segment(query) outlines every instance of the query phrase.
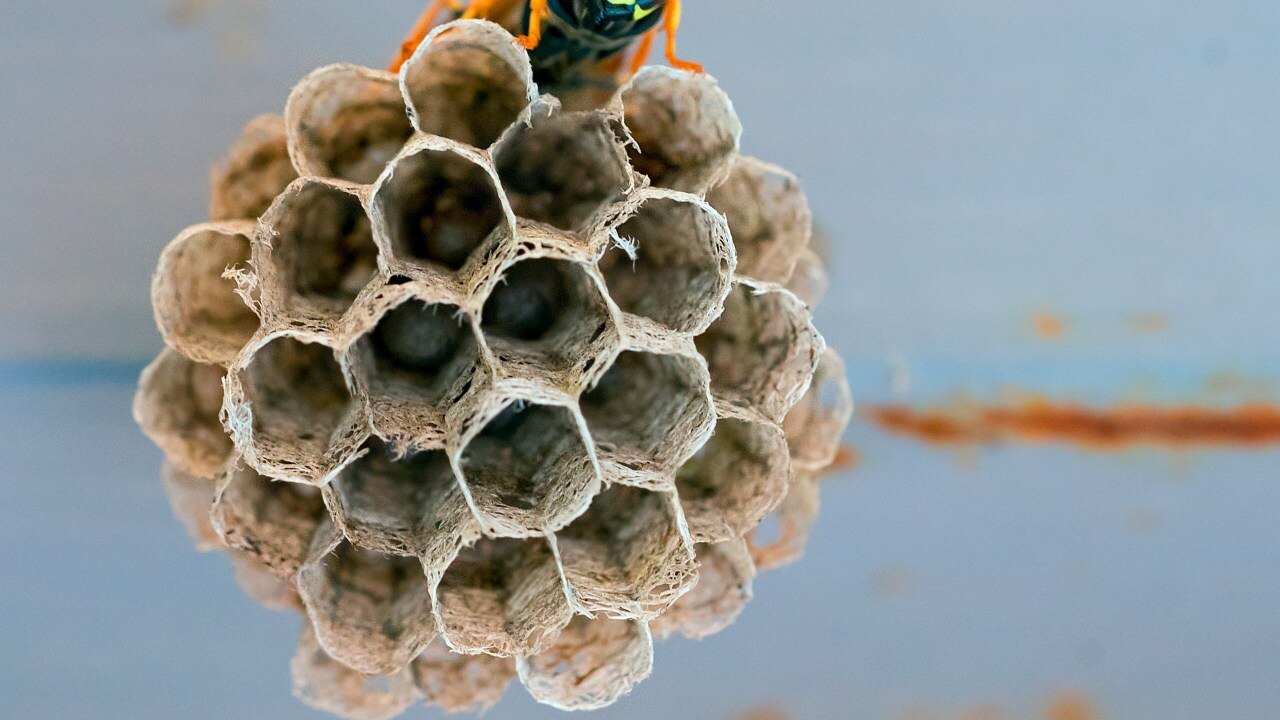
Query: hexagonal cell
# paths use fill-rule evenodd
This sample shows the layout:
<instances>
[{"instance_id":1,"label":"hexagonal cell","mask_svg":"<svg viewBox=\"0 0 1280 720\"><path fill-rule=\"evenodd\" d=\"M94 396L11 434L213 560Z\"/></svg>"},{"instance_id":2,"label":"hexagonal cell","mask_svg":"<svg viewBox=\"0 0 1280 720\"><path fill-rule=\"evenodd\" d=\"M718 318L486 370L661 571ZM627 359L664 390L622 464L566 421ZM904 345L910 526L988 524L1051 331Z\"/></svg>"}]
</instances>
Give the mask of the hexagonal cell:
<instances>
[{"instance_id":1,"label":"hexagonal cell","mask_svg":"<svg viewBox=\"0 0 1280 720\"><path fill-rule=\"evenodd\" d=\"M515 662L509 658L500 658L485 654L469 655L454 653L441 638L432 642L414 662L412 666L416 685L423 694L427 704L441 708L447 713L482 713L497 703L516 674Z\"/></svg>"},{"instance_id":2,"label":"hexagonal cell","mask_svg":"<svg viewBox=\"0 0 1280 720\"><path fill-rule=\"evenodd\" d=\"M792 471L785 438L779 428L768 424L730 417L721 417L712 438L677 472L676 485L693 539L698 542L718 542L739 537L754 527L781 502L788 488Z\"/></svg>"},{"instance_id":3,"label":"hexagonal cell","mask_svg":"<svg viewBox=\"0 0 1280 720\"><path fill-rule=\"evenodd\" d=\"M359 294L377 274L377 247L356 185L303 178L291 185L263 216L254 250L254 266L262 275L264 315L293 322L312 318L331 320L341 317Z\"/></svg>"},{"instance_id":4,"label":"hexagonal cell","mask_svg":"<svg viewBox=\"0 0 1280 720\"><path fill-rule=\"evenodd\" d=\"M529 655L545 650L572 616L553 553L544 540L483 539L464 549L443 576L436 592L437 610L443 636L454 651L468 654L485 653L501 657Z\"/></svg>"},{"instance_id":5,"label":"hexagonal cell","mask_svg":"<svg viewBox=\"0 0 1280 720\"><path fill-rule=\"evenodd\" d=\"M216 481L211 478L193 476L177 468L173 463L166 461L161 468L162 482L173 514L182 524L200 552L216 551L224 547L223 542L211 523L210 512L217 490Z\"/></svg>"},{"instance_id":6,"label":"hexagonal cell","mask_svg":"<svg viewBox=\"0 0 1280 720\"><path fill-rule=\"evenodd\" d=\"M642 174L647 175L655 186L702 194L724 176L737 150L742 128L731 102L712 77L704 74L693 74L665 67L651 66L641 69L620 92L625 122L639 149L632 148L632 165Z\"/></svg>"},{"instance_id":7,"label":"hexagonal cell","mask_svg":"<svg viewBox=\"0 0 1280 720\"><path fill-rule=\"evenodd\" d=\"M808 388L825 347L824 342L812 324L809 311L796 297L785 291L756 287L748 283L737 283L725 302L724 312L707 331L696 339L698 350L707 360L711 376L712 393L716 398L737 407L758 411L773 421L780 422Z\"/></svg>"},{"instance_id":8,"label":"hexagonal cell","mask_svg":"<svg viewBox=\"0 0 1280 720\"><path fill-rule=\"evenodd\" d=\"M473 385L477 374L486 370L481 346L471 321L458 306L442 303L431 303L411 297L386 311L371 331L357 339L346 351L345 358L358 395L368 404L371 422L375 431L399 450L442 448L446 439L445 411Z\"/></svg>"},{"instance_id":9,"label":"hexagonal cell","mask_svg":"<svg viewBox=\"0 0 1280 720\"><path fill-rule=\"evenodd\" d=\"M223 411L225 424L244 459L258 471L276 478L321 485L350 460L369 433L361 407L350 398L340 366L328 346L305 342L284 334L269 339L251 353L244 355L228 374Z\"/></svg>"},{"instance_id":10,"label":"hexagonal cell","mask_svg":"<svg viewBox=\"0 0 1280 720\"><path fill-rule=\"evenodd\" d=\"M390 160L395 157L414 132L395 74L347 64L335 64L314 71L295 86L286 105L285 117L289 135L289 150L295 166L305 175L333 178L366 185L376 180Z\"/></svg>"},{"instance_id":11,"label":"hexagonal cell","mask_svg":"<svg viewBox=\"0 0 1280 720\"><path fill-rule=\"evenodd\" d=\"M507 375L544 377L568 392L575 390L574 381L595 366L600 355L615 342L617 335L607 302L590 270L582 265L565 259L538 257L515 262L490 281L491 289L482 310L481 330L502 372Z\"/></svg>"},{"instance_id":12,"label":"hexagonal cell","mask_svg":"<svg viewBox=\"0 0 1280 720\"><path fill-rule=\"evenodd\" d=\"M547 404L499 394L469 424L454 453L455 465L486 534L496 537L535 537L561 529L584 511L600 487L600 474L590 445L585 439L580 421L571 406Z\"/></svg>"},{"instance_id":13,"label":"hexagonal cell","mask_svg":"<svg viewBox=\"0 0 1280 720\"><path fill-rule=\"evenodd\" d=\"M534 106L526 123L517 124L494 149L494 162L515 214L519 217L549 224L564 231L583 232L602 208L616 201L635 186L626 153L605 115L589 112L561 112L552 104Z\"/></svg>"},{"instance_id":14,"label":"hexagonal cell","mask_svg":"<svg viewBox=\"0 0 1280 720\"><path fill-rule=\"evenodd\" d=\"M321 646L310 624L305 622L300 643L291 665L295 696L310 707L351 720L391 720L406 711L418 699L411 672L407 669L388 675L365 675L331 658Z\"/></svg>"},{"instance_id":15,"label":"hexagonal cell","mask_svg":"<svg viewBox=\"0 0 1280 720\"><path fill-rule=\"evenodd\" d=\"M258 317L237 292L236 282L223 275L229 270L244 270L250 257L250 239L254 225L245 220L192 226L182 232L164 249L152 279L152 299L155 318L166 344L198 362L228 364L259 328Z\"/></svg>"},{"instance_id":16,"label":"hexagonal cell","mask_svg":"<svg viewBox=\"0 0 1280 720\"><path fill-rule=\"evenodd\" d=\"M699 580L692 590L684 595L662 616L653 621L651 628L658 637L665 638L677 633L694 640L699 640L719 632L732 624L752 597L752 582L757 572L745 540L737 539L731 541L713 544L699 544L696 548L698 563Z\"/></svg>"},{"instance_id":17,"label":"hexagonal cell","mask_svg":"<svg viewBox=\"0 0 1280 720\"><path fill-rule=\"evenodd\" d=\"M403 457L377 439L371 439L365 446L363 455L340 473L324 490L326 503L336 523L350 541L363 548L394 555L419 557L430 576L438 576L454 558L461 547L479 537L479 528L454 475L446 453L442 450L420 452Z\"/></svg>"},{"instance_id":18,"label":"hexagonal cell","mask_svg":"<svg viewBox=\"0 0 1280 720\"><path fill-rule=\"evenodd\" d=\"M817 308L829 288L829 278L825 269L825 262L819 254L811 248L800 254L792 274L786 283L786 288L794 294L811 308Z\"/></svg>"},{"instance_id":19,"label":"hexagonal cell","mask_svg":"<svg viewBox=\"0 0 1280 720\"><path fill-rule=\"evenodd\" d=\"M499 193L496 175L488 166L485 157L436 138L418 138L411 143L380 179L372 197L371 208L377 238L387 256L392 272L406 274L451 273L461 269L473 252L495 231L511 232L514 220Z\"/></svg>"},{"instance_id":20,"label":"hexagonal cell","mask_svg":"<svg viewBox=\"0 0 1280 720\"><path fill-rule=\"evenodd\" d=\"M653 662L653 642L646 623L632 620L594 619L577 616L564 630L553 645L542 653L517 659L517 667L521 681L538 702L564 710L594 710L613 704L651 674Z\"/></svg>"},{"instance_id":21,"label":"hexagonal cell","mask_svg":"<svg viewBox=\"0 0 1280 720\"><path fill-rule=\"evenodd\" d=\"M786 416L783 426L790 447L793 464L811 471L819 471L833 464L839 448L841 438L853 414L853 403L843 361L834 350L827 349L822 356L809 390Z\"/></svg>"},{"instance_id":22,"label":"hexagonal cell","mask_svg":"<svg viewBox=\"0 0 1280 720\"><path fill-rule=\"evenodd\" d=\"M647 620L657 616L693 585L697 578L692 545L683 528L678 505L671 494L615 485L597 496L586 513L555 536L556 546L575 609L583 614Z\"/></svg>"},{"instance_id":23,"label":"hexagonal cell","mask_svg":"<svg viewBox=\"0 0 1280 720\"><path fill-rule=\"evenodd\" d=\"M227 546L251 556L282 578L291 578L306 559L318 526L327 516L320 492L309 486L273 480L260 475L250 468L234 465L227 468L219 481L219 487L210 513L213 526Z\"/></svg>"},{"instance_id":24,"label":"hexagonal cell","mask_svg":"<svg viewBox=\"0 0 1280 720\"><path fill-rule=\"evenodd\" d=\"M344 540L336 531L330 535L322 528L312 546L310 558L298 571L297 587L321 645L333 659L365 674L390 674L405 668L439 633L431 607L431 595L427 579L417 560L362 550Z\"/></svg>"},{"instance_id":25,"label":"hexagonal cell","mask_svg":"<svg viewBox=\"0 0 1280 720\"><path fill-rule=\"evenodd\" d=\"M756 528L746 536L754 562L759 571L773 570L798 560L803 554L819 511L820 503L819 479L815 474L802 470L798 470L782 503Z\"/></svg>"},{"instance_id":26,"label":"hexagonal cell","mask_svg":"<svg viewBox=\"0 0 1280 720\"><path fill-rule=\"evenodd\" d=\"M726 216L737 253L739 274L767 282L784 283L790 278L799 256L807 249L810 240L812 216L807 199L796 177L781 168L750 157L738 157L733 164L727 179L708 193L708 202Z\"/></svg>"},{"instance_id":27,"label":"hexagonal cell","mask_svg":"<svg viewBox=\"0 0 1280 720\"><path fill-rule=\"evenodd\" d=\"M219 420L219 414L223 399L223 379L225 372L221 367L193 362L174 351L166 349L143 371L133 403L134 418L146 435L163 450L167 459L179 470L195 477L214 477L232 454L232 445Z\"/></svg>"},{"instance_id":28,"label":"hexagonal cell","mask_svg":"<svg viewBox=\"0 0 1280 720\"><path fill-rule=\"evenodd\" d=\"M213 221L237 219L256 219L264 213L271 203L298 176L288 154L284 119L278 115L262 115L249 122L229 151L229 155L212 169L209 214Z\"/></svg>"},{"instance_id":29,"label":"hexagonal cell","mask_svg":"<svg viewBox=\"0 0 1280 720\"><path fill-rule=\"evenodd\" d=\"M483 148L495 142L506 128L515 122L522 111L536 96L527 54L513 43L511 35L497 25L482 21L457 21L438 28L428 36L402 68L401 83L404 96L411 109L415 126L422 131Z\"/></svg>"},{"instance_id":30,"label":"hexagonal cell","mask_svg":"<svg viewBox=\"0 0 1280 720\"><path fill-rule=\"evenodd\" d=\"M647 190L642 204L633 216L616 230L614 245L602 256L600 264L611 297L623 310L658 322L677 332L695 334L704 331L719 312L729 287L735 259L728 229L722 216L692 196Z\"/></svg>"},{"instance_id":31,"label":"hexagonal cell","mask_svg":"<svg viewBox=\"0 0 1280 720\"><path fill-rule=\"evenodd\" d=\"M580 397L581 410L595 442L603 472L610 481L653 488L670 488L671 473L707 440L714 426L715 416L709 393L706 366L694 357L629 350L621 353L596 385Z\"/></svg>"}]
</instances>

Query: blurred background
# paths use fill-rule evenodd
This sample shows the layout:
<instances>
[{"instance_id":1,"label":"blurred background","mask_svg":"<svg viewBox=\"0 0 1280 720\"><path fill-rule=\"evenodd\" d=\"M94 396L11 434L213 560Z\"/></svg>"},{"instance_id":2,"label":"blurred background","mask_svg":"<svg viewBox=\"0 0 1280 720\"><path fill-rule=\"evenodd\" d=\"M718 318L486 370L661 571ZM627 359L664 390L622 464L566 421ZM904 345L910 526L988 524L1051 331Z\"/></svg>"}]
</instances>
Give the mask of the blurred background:
<instances>
[{"instance_id":1,"label":"blurred background","mask_svg":"<svg viewBox=\"0 0 1280 720\"><path fill-rule=\"evenodd\" d=\"M818 326L848 361L855 400L865 408L996 401L1014 391L1095 407L1134 402L1222 407L1275 401L1280 372L1280 82L1280 5L1262 0L1167 0L937 3L918 0L686 1L681 55L705 63L733 99L745 125L744 150L797 172L831 241L833 287L818 312ZM313 68L340 60L383 67L425 0L0 0L0 408L0 541L4 581L0 596L0 716L31 718L320 718L290 697L288 669L299 621L258 608L237 590L224 556L198 555L170 514L158 477L160 454L134 426L128 411L138 371L162 346L148 306L149 277L162 246L180 229L205 217L208 170L253 115L280 111L291 85ZM732 629L699 643L676 639L659 645L654 676L600 718L933 720L1273 718L1280 703L1280 529L1280 453L1275 446L1082 449L1070 444L939 446L881 430L864 413L848 433L859 462L825 482L822 512L806 559L757 582L755 599ZM514 688L486 717L497 720L561 717Z\"/></svg>"}]
</instances>

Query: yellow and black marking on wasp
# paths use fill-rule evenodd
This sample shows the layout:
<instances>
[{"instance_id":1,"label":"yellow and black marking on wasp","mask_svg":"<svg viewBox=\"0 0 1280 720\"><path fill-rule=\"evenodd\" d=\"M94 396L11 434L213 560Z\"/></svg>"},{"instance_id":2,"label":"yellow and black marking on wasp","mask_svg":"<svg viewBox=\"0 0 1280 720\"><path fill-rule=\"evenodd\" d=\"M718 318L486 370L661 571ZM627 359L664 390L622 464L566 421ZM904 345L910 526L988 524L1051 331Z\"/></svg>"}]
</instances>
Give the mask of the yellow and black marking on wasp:
<instances>
[{"instance_id":1,"label":"yellow and black marking on wasp","mask_svg":"<svg viewBox=\"0 0 1280 720\"><path fill-rule=\"evenodd\" d=\"M648 58L659 30L666 32L665 56L673 67L702 73L702 65L679 59L676 53L676 38L681 18L681 0L470 0L435 0L421 17L389 68L396 72L434 27L442 20L461 18L499 19L521 11L519 42L529 50L536 82L555 84L569 77L574 70L587 66L601 66L613 72L622 71L624 56L631 53L625 69L632 75Z\"/></svg>"}]
</instances>

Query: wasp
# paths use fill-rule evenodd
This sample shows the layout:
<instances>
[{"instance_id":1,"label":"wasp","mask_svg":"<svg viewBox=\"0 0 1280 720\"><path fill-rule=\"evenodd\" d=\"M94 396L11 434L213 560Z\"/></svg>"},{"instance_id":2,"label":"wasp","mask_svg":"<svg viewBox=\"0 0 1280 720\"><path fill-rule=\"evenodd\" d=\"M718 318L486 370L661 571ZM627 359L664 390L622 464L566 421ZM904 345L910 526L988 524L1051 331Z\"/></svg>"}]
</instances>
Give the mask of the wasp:
<instances>
[{"instance_id":1,"label":"wasp","mask_svg":"<svg viewBox=\"0 0 1280 720\"><path fill-rule=\"evenodd\" d=\"M516 41L529 51L536 81L554 84L565 80L577 69L590 66L616 73L622 69L624 56L630 51L627 74L635 74L651 54L659 29L666 33L665 57L673 67L699 73L704 70L700 64L679 59L676 52L676 38L681 19L681 0L508 0L435 0L421 16L390 66L392 72L398 71L448 10L450 18L502 19L519 13L521 34Z\"/></svg>"}]
</instances>

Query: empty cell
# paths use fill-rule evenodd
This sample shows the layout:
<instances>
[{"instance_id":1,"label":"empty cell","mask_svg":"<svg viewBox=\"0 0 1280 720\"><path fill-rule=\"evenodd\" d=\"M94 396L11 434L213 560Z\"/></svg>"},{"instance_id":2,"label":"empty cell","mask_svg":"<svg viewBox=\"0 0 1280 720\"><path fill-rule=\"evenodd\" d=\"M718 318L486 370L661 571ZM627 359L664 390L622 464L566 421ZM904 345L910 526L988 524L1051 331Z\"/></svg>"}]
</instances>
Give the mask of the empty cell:
<instances>
[{"instance_id":1,"label":"empty cell","mask_svg":"<svg viewBox=\"0 0 1280 720\"><path fill-rule=\"evenodd\" d=\"M737 253L739 274L767 282L784 283L790 278L800 256L809 247L812 219L807 199L797 178L787 171L754 158L738 157L733 164L728 178L707 195L708 202L726 216Z\"/></svg>"},{"instance_id":2,"label":"empty cell","mask_svg":"<svg viewBox=\"0 0 1280 720\"><path fill-rule=\"evenodd\" d=\"M757 572L746 542L740 539L713 544L701 543L696 546L699 577L697 584L677 601L670 609L651 624L653 632L661 639L677 633L691 639L698 640L722 631L733 623L752 597L752 584Z\"/></svg>"},{"instance_id":3,"label":"empty cell","mask_svg":"<svg viewBox=\"0 0 1280 720\"><path fill-rule=\"evenodd\" d=\"M304 174L339 179L361 184L371 184L412 135L413 130L395 75L350 65L341 64L328 66L315 71L297 85L290 96L285 115L290 135L291 151L297 165Z\"/></svg>"},{"instance_id":4,"label":"empty cell","mask_svg":"<svg viewBox=\"0 0 1280 720\"><path fill-rule=\"evenodd\" d=\"M693 549L680 529L680 517L669 494L618 485L607 489L594 499L588 511L555 536L567 582L578 611L590 614L602 613L608 617L651 619L667 608L696 581Z\"/></svg>"},{"instance_id":5,"label":"empty cell","mask_svg":"<svg viewBox=\"0 0 1280 720\"><path fill-rule=\"evenodd\" d=\"M554 557L543 539L525 540L482 538L469 548L464 548L442 578L437 591L437 605L443 635L454 650L468 654L485 653L501 657L511 657L539 652L550 644L572 616Z\"/></svg>"},{"instance_id":6,"label":"empty cell","mask_svg":"<svg viewBox=\"0 0 1280 720\"><path fill-rule=\"evenodd\" d=\"M708 207L690 198L656 195L651 197L615 232L618 240L603 256L600 263L611 296L623 311L654 320L680 333L697 333L705 329L717 312L729 287L734 261L728 230L723 219Z\"/></svg>"},{"instance_id":7,"label":"empty cell","mask_svg":"<svg viewBox=\"0 0 1280 720\"><path fill-rule=\"evenodd\" d=\"M454 152L428 149L406 156L397 161L391 174L384 177L374 195L374 203L383 221L392 252L397 259L423 267L449 271L459 270L478 246L496 229L506 222L504 211L492 176L473 161Z\"/></svg>"},{"instance_id":8,"label":"empty cell","mask_svg":"<svg viewBox=\"0 0 1280 720\"><path fill-rule=\"evenodd\" d=\"M331 349L323 345L302 342L286 335L271 340L255 352L242 369L234 370L229 382L228 423L237 447L263 473L311 482L320 482L330 470L345 461L346 446L364 441L350 437L358 419L341 371Z\"/></svg>"},{"instance_id":9,"label":"empty cell","mask_svg":"<svg viewBox=\"0 0 1280 720\"><path fill-rule=\"evenodd\" d=\"M537 701L564 710L594 710L613 704L651 674L653 663L653 643L648 627L643 622L577 616L563 631L552 646L540 654L519 658L517 665L521 680Z\"/></svg>"},{"instance_id":10,"label":"empty cell","mask_svg":"<svg viewBox=\"0 0 1280 720\"><path fill-rule=\"evenodd\" d=\"M238 219L255 220L263 214L271 204L298 176L289 156L284 119L278 115L262 115L249 122L229 151L228 156L214 167L211 176L210 218L215 221Z\"/></svg>"},{"instance_id":11,"label":"empty cell","mask_svg":"<svg viewBox=\"0 0 1280 720\"><path fill-rule=\"evenodd\" d=\"M713 78L651 65L640 70L621 91L625 123L635 141L635 146L629 147L633 166L656 186L702 194L727 172L729 164L736 154L742 127L730 101Z\"/></svg>"},{"instance_id":12,"label":"empty cell","mask_svg":"<svg viewBox=\"0 0 1280 720\"><path fill-rule=\"evenodd\" d=\"M358 548L341 540L326 554L317 553L299 570L297 582L299 592L321 643L331 657L352 668L368 674L390 674L405 668L438 635L427 580L419 563L413 559L388 555Z\"/></svg>"},{"instance_id":13,"label":"empty cell","mask_svg":"<svg viewBox=\"0 0 1280 720\"><path fill-rule=\"evenodd\" d=\"M529 124L518 125L495 150L495 165L516 216L549 224L566 231L582 231L601 208L619 199L633 184L625 152L605 117L594 113L566 113L535 108Z\"/></svg>"},{"instance_id":14,"label":"empty cell","mask_svg":"<svg viewBox=\"0 0 1280 720\"><path fill-rule=\"evenodd\" d=\"M411 673L407 669L388 675L366 675L335 660L323 649L310 623L305 623L298 650L290 663L295 696L312 708L352 720L389 720L402 714L418 699Z\"/></svg>"},{"instance_id":15,"label":"empty cell","mask_svg":"<svg viewBox=\"0 0 1280 720\"><path fill-rule=\"evenodd\" d=\"M787 491L792 471L785 439L777 426L731 418L720 418L713 437L677 472L676 485L693 540L700 542L717 542L737 538L753 528L780 502Z\"/></svg>"},{"instance_id":16,"label":"empty cell","mask_svg":"<svg viewBox=\"0 0 1280 720\"><path fill-rule=\"evenodd\" d=\"M133 406L134 418L146 435L163 450L168 461L182 472L197 477L212 477L219 472L231 454L233 448L219 418L223 397L222 381L226 371L220 366L193 362L172 349L165 349L142 373Z\"/></svg>"},{"instance_id":17,"label":"empty cell","mask_svg":"<svg viewBox=\"0 0 1280 720\"><path fill-rule=\"evenodd\" d=\"M292 186L265 215L262 221L271 232L270 263L286 304L293 306L301 302L309 310L327 316L339 316L345 312L359 293L377 273L377 248L373 241L370 222L358 197L343 189L317 181L302 181Z\"/></svg>"},{"instance_id":18,"label":"empty cell","mask_svg":"<svg viewBox=\"0 0 1280 720\"><path fill-rule=\"evenodd\" d=\"M804 552L820 507L819 477L806 471L798 471L792 480L789 491L780 505L756 528L746 536L755 565L761 571L773 570L798 560Z\"/></svg>"},{"instance_id":19,"label":"empty cell","mask_svg":"<svg viewBox=\"0 0 1280 720\"><path fill-rule=\"evenodd\" d=\"M347 538L360 547L390 554L428 558L433 565L449 562L464 541L474 537L476 525L456 480L447 456L443 450L418 452L402 457L381 441L371 438L364 447L365 454L344 469L325 489L325 496L335 520Z\"/></svg>"},{"instance_id":20,"label":"empty cell","mask_svg":"<svg viewBox=\"0 0 1280 720\"><path fill-rule=\"evenodd\" d=\"M461 375L471 372L480 361L479 345L471 324L456 306L445 304L428 304L420 300L411 299L387 313L368 336L369 349L374 361L375 376L371 383L373 393L399 393L404 386L410 386L418 392L412 393L417 401L434 404L442 401Z\"/></svg>"},{"instance_id":21,"label":"empty cell","mask_svg":"<svg viewBox=\"0 0 1280 720\"><path fill-rule=\"evenodd\" d=\"M427 704L441 709L448 713L481 713L496 704L516 675L515 662L509 658L500 658L485 654L467 655L453 652L443 640L436 640L414 661L412 668L416 685L423 694Z\"/></svg>"},{"instance_id":22,"label":"empty cell","mask_svg":"<svg viewBox=\"0 0 1280 720\"><path fill-rule=\"evenodd\" d=\"M612 325L604 297L583 266L566 260L545 258L520 261L506 270L486 300L483 309L481 329L498 360L510 366L533 364L549 371L564 371L583 367L588 359L596 355L602 342L608 342Z\"/></svg>"},{"instance_id":23,"label":"empty cell","mask_svg":"<svg viewBox=\"0 0 1280 720\"><path fill-rule=\"evenodd\" d=\"M158 326L168 345L199 362L227 364L231 361L259 327L258 317L237 292L234 280L224 277L226 271L247 269L251 251L249 238L253 227L249 222L227 222L193 226L183 231L167 246L158 263L152 285L152 299Z\"/></svg>"},{"instance_id":24,"label":"empty cell","mask_svg":"<svg viewBox=\"0 0 1280 720\"><path fill-rule=\"evenodd\" d=\"M460 470L487 534L508 537L530 537L561 528L584 509L599 487L599 474L571 411L564 407L534 404L516 400L487 422L481 430L465 444L460 456Z\"/></svg>"},{"instance_id":25,"label":"empty cell","mask_svg":"<svg viewBox=\"0 0 1280 720\"><path fill-rule=\"evenodd\" d=\"M707 361L710 370L712 392L716 397L738 407L750 408L775 421L780 421L808 388L825 345L813 326L808 309L789 292L761 291L750 285L737 284L726 299L723 313L707 331L695 340L699 351Z\"/></svg>"},{"instance_id":26,"label":"empty cell","mask_svg":"<svg viewBox=\"0 0 1280 720\"><path fill-rule=\"evenodd\" d=\"M229 468L222 478L211 512L213 526L227 545L252 557L282 578L291 578L306 558L317 528L326 516L324 504L319 491L311 486L272 480L247 467Z\"/></svg>"},{"instance_id":27,"label":"empty cell","mask_svg":"<svg viewBox=\"0 0 1280 720\"><path fill-rule=\"evenodd\" d=\"M412 110L415 124L423 132L484 148L495 142L506 128L514 123L535 95L527 56L511 42L510 36L496 26L475 22L455 23L429 36L405 64L401 76L402 88Z\"/></svg>"},{"instance_id":28,"label":"empty cell","mask_svg":"<svg viewBox=\"0 0 1280 720\"><path fill-rule=\"evenodd\" d=\"M704 441L714 422L714 412L708 392L706 371L696 359L636 351L624 351L596 385L581 396L581 408L602 460L619 463L632 470L664 473L674 469Z\"/></svg>"},{"instance_id":29,"label":"empty cell","mask_svg":"<svg viewBox=\"0 0 1280 720\"><path fill-rule=\"evenodd\" d=\"M841 438L852 416L853 403L843 361L834 350L828 349L823 354L809 389L801 399L788 413L783 423L794 465L816 472L832 465L838 452Z\"/></svg>"}]
</instances>

